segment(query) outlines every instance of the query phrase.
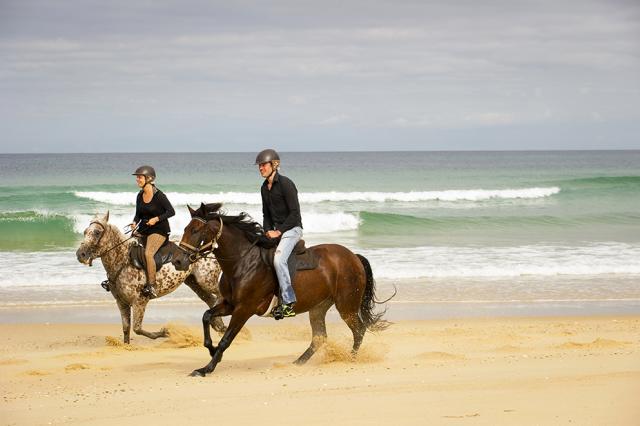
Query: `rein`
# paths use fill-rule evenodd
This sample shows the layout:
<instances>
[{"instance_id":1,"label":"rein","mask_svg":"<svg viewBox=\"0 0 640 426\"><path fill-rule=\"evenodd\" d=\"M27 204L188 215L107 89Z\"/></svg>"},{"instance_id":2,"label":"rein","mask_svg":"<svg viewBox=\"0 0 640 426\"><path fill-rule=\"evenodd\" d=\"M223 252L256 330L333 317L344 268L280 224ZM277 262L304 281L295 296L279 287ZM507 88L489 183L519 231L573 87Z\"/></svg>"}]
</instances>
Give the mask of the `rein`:
<instances>
[{"instance_id":1,"label":"rein","mask_svg":"<svg viewBox=\"0 0 640 426\"><path fill-rule=\"evenodd\" d=\"M96 256L92 256L89 261L93 261L95 259L100 258L108 253L114 249L125 243L129 240L135 237L134 236L133 233L130 237L120 242L114 246L104 251ZM96 244L96 246L98 245L106 233L107 232L107 228L101 223L97 221L93 221L89 223L98 225L103 228L103 233L98 240Z\"/></svg>"},{"instance_id":2,"label":"rein","mask_svg":"<svg viewBox=\"0 0 640 426\"><path fill-rule=\"evenodd\" d=\"M218 248L218 241L221 235L223 227L222 219L218 217L221 226L215 238L211 241L205 244L201 241L199 248L193 246L187 243L181 241L179 245L181 248L189 254L189 260L193 263L202 258L206 258ZM259 239L255 239L247 249L243 253L236 257L224 258L217 255L215 257L217 261L234 260L245 257L257 244ZM206 220L199 217L194 217L192 218L205 224L209 223Z\"/></svg>"},{"instance_id":3,"label":"rein","mask_svg":"<svg viewBox=\"0 0 640 426\"><path fill-rule=\"evenodd\" d=\"M125 266L127 266L127 262L126 262L118 269L113 278L109 277L108 271L107 274L107 280L102 281L101 284L102 288L108 292L111 291L111 285L116 284L119 277ZM114 249L120 246L126 242L134 237L133 232L132 235L129 237L110 248L104 251L96 256L91 256L89 260L90 266L92 261L105 255ZM103 230L102 234L96 243L96 246L99 245L102 239L107 232L107 228L101 223L97 221L92 221L89 225L95 224L100 226Z\"/></svg>"}]
</instances>

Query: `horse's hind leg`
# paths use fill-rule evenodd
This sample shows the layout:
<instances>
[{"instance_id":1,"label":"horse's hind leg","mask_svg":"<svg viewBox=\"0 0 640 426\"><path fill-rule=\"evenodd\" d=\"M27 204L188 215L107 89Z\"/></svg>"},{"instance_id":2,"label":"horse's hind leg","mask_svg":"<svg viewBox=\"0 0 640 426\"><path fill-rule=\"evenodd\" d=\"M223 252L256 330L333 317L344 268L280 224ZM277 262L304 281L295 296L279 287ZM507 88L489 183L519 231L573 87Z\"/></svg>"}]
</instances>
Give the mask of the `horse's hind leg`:
<instances>
[{"instance_id":1,"label":"horse's hind leg","mask_svg":"<svg viewBox=\"0 0 640 426\"><path fill-rule=\"evenodd\" d=\"M123 340L126 344L130 343L131 318L131 309L130 305L123 301L116 299L116 302L120 312L121 316L123 332Z\"/></svg>"},{"instance_id":2,"label":"horse's hind leg","mask_svg":"<svg viewBox=\"0 0 640 426\"><path fill-rule=\"evenodd\" d=\"M347 304L343 301L336 301L336 307L340 315L352 332L354 341L352 351L352 357L356 355L362 342L367 329L366 325L358 313L359 313L358 301L354 300L347 301Z\"/></svg>"},{"instance_id":3,"label":"horse's hind leg","mask_svg":"<svg viewBox=\"0 0 640 426\"><path fill-rule=\"evenodd\" d=\"M298 365L301 365L307 362L316 351L325 343L327 338L325 318L328 310L333 305L333 301L327 300L316 306L309 311L309 318L312 330L312 338L310 346L308 348L294 363Z\"/></svg>"},{"instance_id":4,"label":"horse's hind leg","mask_svg":"<svg viewBox=\"0 0 640 426\"><path fill-rule=\"evenodd\" d=\"M212 291L208 290L198 282L194 276L190 274L185 280L185 284L191 288L194 293L210 307L208 308L213 308L220 297ZM217 316L212 318L209 322L214 330L220 333L224 333L226 327L220 317Z\"/></svg>"},{"instance_id":5,"label":"horse's hind leg","mask_svg":"<svg viewBox=\"0 0 640 426\"><path fill-rule=\"evenodd\" d=\"M163 328L156 332L149 332L143 329L142 328L142 322L144 315L148 299L142 298L136 301L133 306L133 329L136 334L145 336L152 339L156 339L160 337L168 337L169 333L167 329Z\"/></svg>"},{"instance_id":6,"label":"horse's hind leg","mask_svg":"<svg viewBox=\"0 0 640 426\"><path fill-rule=\"evenodd\" d=\"M352 331L354 341L352 349L352 356L355 357L362 343L364 336L366 332L366 326L365 324L357 313L352 314L347 316L343 316L343 319Z\"/></svg>"}]
</instances>

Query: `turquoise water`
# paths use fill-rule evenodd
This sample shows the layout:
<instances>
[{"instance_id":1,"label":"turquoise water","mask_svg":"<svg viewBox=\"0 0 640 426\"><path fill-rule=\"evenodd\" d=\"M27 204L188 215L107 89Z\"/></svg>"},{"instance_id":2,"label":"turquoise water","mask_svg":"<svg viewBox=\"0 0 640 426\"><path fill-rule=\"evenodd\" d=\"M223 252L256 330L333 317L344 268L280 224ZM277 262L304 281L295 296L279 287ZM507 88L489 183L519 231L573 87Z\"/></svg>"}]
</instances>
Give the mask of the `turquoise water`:
<instances>
[{"instance_id":1,"label":"turquoise water","mask_svg":"<svg viewBox=\"0 0 640 426\"><path fill-rule=\"evenodd\" d=\"M305 237L308 244L339 242L369 257L381 288L399 287L399 300L437 301L640 300L640 151L577 151L568 152L430 152L282 153L282 173L292 178L299 188ZM186 206L222 200L228 213L248 212L261 222L259 188L261 181L250 153L170 153L164 154L72 154L0 155L0 295L6 303L26 303L35 299L43 303L105 300L94 285L105 277L99 264L90 269L76 262L74 253L84 229L95 214L110 211L110 221L123 228L133 217L136 186L131 173L140 164L152 164L158 172L158 186L168 195L178 213L171 221L173 239L179 237L189 218Z\"/></svg>"}]
</instances>

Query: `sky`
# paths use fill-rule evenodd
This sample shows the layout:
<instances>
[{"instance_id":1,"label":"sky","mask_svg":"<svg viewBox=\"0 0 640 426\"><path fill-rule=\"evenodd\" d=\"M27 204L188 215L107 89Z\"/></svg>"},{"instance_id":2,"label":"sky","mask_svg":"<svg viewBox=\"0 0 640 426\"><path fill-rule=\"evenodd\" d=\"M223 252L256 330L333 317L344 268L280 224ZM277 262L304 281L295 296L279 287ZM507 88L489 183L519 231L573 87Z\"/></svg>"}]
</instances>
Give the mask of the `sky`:
<instances>
[{"instance_id":1,"label":"sky","mask_svg":"<svg viewBox=\"0 0 640 426\"><path fill-rule=\"evenodd\" d=\"M401 0L248 1L184 0L0 0L0 153L71 152L242 152L271 147L284 151L632 149L640 149L640 0L463 0L459 1Z\"/></svg>"}]
</instances>

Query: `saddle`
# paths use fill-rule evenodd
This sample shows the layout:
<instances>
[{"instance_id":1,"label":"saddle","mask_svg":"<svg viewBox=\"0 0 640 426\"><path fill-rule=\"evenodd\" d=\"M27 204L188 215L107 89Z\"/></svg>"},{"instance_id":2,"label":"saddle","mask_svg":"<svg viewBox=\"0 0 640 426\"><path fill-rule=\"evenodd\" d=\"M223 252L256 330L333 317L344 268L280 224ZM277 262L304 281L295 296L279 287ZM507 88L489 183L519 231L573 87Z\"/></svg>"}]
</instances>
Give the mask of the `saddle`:
<instances>
[{"instance_id":1,"label":"saddle","mask_svg":"<svg viewBox=\"0 0 640 426\"><path fill-rule=\"evenodd\" d=\"M156 265L156 272L165 264L171 262L175 253L181 250L176 243L167 240L159 249L154 256L154 260ZM145 249L140 240L138 240L137 243L132 245L129 252L129 257L132 265L137 268L146 271L146 259L144 253Z\"/></svg>"},{"instance_id":2,"label":"saddle","mask_svg":"<svg viewBox=\"0 0 640 426\"><path fill-rule=\"evenodd\" d=\"M296 245L290 255L288 261L288 267L292 283L294 279L296 271L305 270L310 270L315 269L318 265L318 258L314 250L310 248L306 248L304 240L300 240ZM260 251L263 262L275 271L273 263L276 247L267 249L262 246Z\"/></svg>"}]
</instances>

